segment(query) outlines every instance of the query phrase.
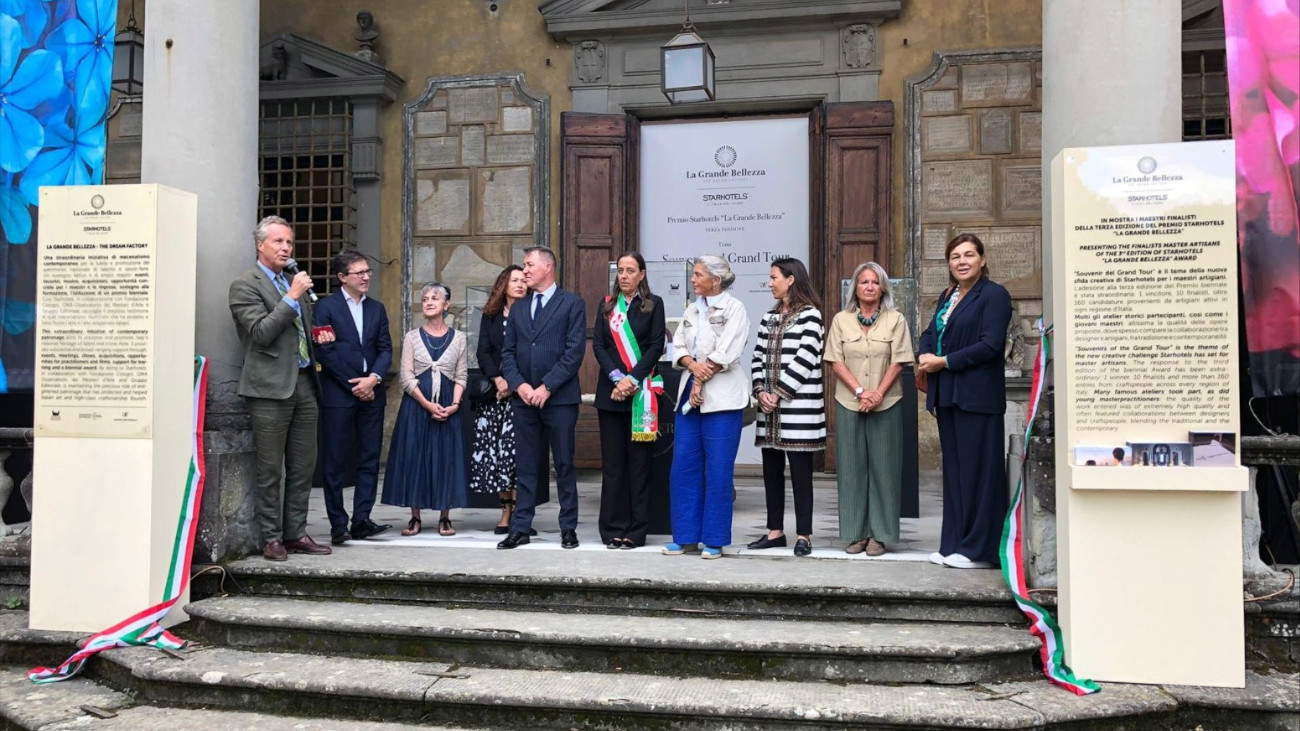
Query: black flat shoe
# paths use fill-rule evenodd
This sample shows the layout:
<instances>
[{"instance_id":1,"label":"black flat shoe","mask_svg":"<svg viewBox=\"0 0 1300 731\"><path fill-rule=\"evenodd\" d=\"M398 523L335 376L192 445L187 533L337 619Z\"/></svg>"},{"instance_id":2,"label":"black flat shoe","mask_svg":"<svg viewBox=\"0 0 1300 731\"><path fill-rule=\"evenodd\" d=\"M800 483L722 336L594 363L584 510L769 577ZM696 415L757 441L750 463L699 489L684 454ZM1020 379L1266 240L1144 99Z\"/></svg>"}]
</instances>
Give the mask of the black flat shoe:
<instances>
[{"instance_id":1,"label":"black flat shoe","mask_svg":"<svg viewBox=\"0 0 1300 731\"><path fill-rule=\"evenodd\" d=\"M331 533L331 544L337 546L344 545L351 537L348 532L344 531L332 532Z\"/></svg>"},{"instance_id":2,"label":"black flat shoe","mask_svg":"<svg viewBox=\"0 0 1300 731\"><path fill-rule=\"evenodd\" d=\"M561 530L561 548L568 549L577 548L579 545L579 541L575 530Z\"/></svg>"},{"instance_id":3,"label":"black flat shoe","mask_svg":"<svg viewBox=\"0 0 1300 731\"><path fill-rule=\"evenodd\" d=\"M606 544L606 548L616 550L622 548L622 539L616 538L609 540Z\"/></svg>"},{"instance_id":4,"label":"black flat shoe","mask_svg":"<svg viewBox=\"0 0 1300 731\"><path fill-rule=\"evenodd\" d=\"M783 535L777 538L770 538L765 535L754 541L747 544L747 548L752 549L763 549L781 547L787 547L787 536Z\"/></svg>"},{"instance_id":5,"label":"black flat shoe","mask_svg":"<svg viewBox=\"0 0 1300 731\"><path fill-rule=\"evenodd\" d=\"M525 533L511 532L506 538L497 544L497 549L513 549L519 546L529 544L530 540L529 536Z\"/></svg>"},{"instance_id":6,"label":"black flat shoe","mask_svg":"<svg viewBox=\"0 0 1300 731\"><path fill-rule=\"evenodd\" d=\"M387 531L391 526L386 524L384 525L377 524L372 521L368 521L364 523L355 523L351 526L350 533L352 538L359 540L369 538Z\"/></svg>"},{"instance_id":7,"label":"black flat shoe","mask_svg":"<svg viewBox=\"0 0 1300 731\"><path fill-rule=\"evenodd\" d=\"M493 530L494 534L499 535L507 535L510 531L510 526L496 526Z\"/></svg>"},{"instance_id":8,"label":"black flat shoe","mask_svg":"<svg viewBox=\"0 0 1300 731\"><path fill-rule=\"evenodd\" d=\"M624 550L629 550L640 547L644 545L644 543L636 543L630 539L624 538L622 541L620 548Z\"/></svg>"},{"instance_id":9,"label":"black flat shoe","mask_svg":"<svg viewBox=\"0 0 1300 731\"><path fill-rule=\"evenodd\" d=\"M799 538L796 542L793 551L794 555L801 557L810 555L812 548L810 540L803 538Z\"/></svg>"}]
</instances>

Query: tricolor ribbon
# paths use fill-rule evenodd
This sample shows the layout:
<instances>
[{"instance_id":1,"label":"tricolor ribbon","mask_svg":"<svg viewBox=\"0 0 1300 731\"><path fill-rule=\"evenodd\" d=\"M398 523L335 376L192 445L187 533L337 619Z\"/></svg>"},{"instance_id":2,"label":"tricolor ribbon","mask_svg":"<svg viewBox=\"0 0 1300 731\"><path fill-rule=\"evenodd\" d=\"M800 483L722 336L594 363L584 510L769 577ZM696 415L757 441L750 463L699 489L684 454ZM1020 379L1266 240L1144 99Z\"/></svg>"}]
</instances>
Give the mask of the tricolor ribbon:
<instances>
[{"instance_id":1,"label":"tricolor ribbon","mask_svg":"<svg viewBox=\"0 0 1300 731\"><path fill-rule=\"evenodd\" d=\"M1048 611L1030 599L1025 573L1021 528L1022 513L1024 508L1024 469L1022 469L1004 525L999 552L1003 577L1013 594L1017 605L1030 621L1030 633L1039 638L1042 644L1040 651L1044 674L1049 681L1079 695L1087 695L1101 690L1100 686L1092 680L1077 678L1064 661L1064 640L1059 626ZM1025 434L1025 458L1040 404L1050 352L1050 328L1045 329L1041 317L1037 323L1041 341L1035 360Z\"/></svg>"},{"instance_id":2,"label":"tricolor ribbon","mask_svg":"<svg viewBox=\"0 0 1300 731\"><path fill-rule=\"evenodd\" d=\"M658 397L664 391L664 380L652 370L639 384L632 401L631 432L631 441L656 441L659 430ZM615 344L626 372L630 374L640 360L642 354L628 318L629 301L619 293L608 323Z\"/></svg>"},{"instance_id":3,"label":"tricolor ribbon","mask_svg":"<svg viewBox=\"0 0 1300 731\"><path fill-rule=\"evenodd\" d=\"M101 651L117 647L148 645L161 649L178 650L188 643L166 630L159 624L181 597L189 583L193 545L196 534L204 484L205 471L203 441L207 371L207 360L201 356L195 356L192 421L194 430L190 463L162 602L142 611L90 637L79 650L57 667L37 667L28 672L29 679L38 684L57 682L76 676L89 658Z\"/></svg>"}]
</instances>

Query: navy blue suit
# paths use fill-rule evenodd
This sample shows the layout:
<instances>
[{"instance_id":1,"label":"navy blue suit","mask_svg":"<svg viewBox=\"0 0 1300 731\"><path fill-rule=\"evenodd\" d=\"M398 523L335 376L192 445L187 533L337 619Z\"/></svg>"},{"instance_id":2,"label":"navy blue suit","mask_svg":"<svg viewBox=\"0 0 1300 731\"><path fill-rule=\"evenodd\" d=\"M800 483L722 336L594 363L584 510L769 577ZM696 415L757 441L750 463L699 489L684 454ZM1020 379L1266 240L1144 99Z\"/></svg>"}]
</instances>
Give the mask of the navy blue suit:
<instances>
[{"instance_id":1,"label":"navy blue suit","mask_svg":"<svg viewBox=\"0 0 1300 731\"><path fill-rule=\"evenodd\" d=\"M385 400L385 384L376 386L374 401L363 402L352 394L349 379L375 374L385 379L392 365L392 345L387 314L381 302L369 297L362 300L362 330L360 334L341 290L319 300L315 308L315 324L333 326L335 342L316 347L322 369L321 388L321 414L323 469L326 507L333 533L346 531L348 520L342 497L343 480L351 457L356 459L356 481L351 522L355 525L369 521L377 490L379 456L382 446Z\"/></svg>"},{"instance_id":2,"label":"navy blue suit","mask_svg":"<svg viewBox=\"0 0 1300 731\"><path fill-rule=\"evenodd\" d=\"M921 336L917 352L945 356L948 367L927 376L927 409L937 417L942 455L943 487L943 521L939 552L944 555L960 554L972 560L997 563L997 548L1008 503L1008 487L1006 483L1003 415L1006 407L1004 350L1011 313L1011 297L1005 288L987 279L980 279L950 313L943 333L941 352L938 343L937 313ZM953 294L949 291L939 299L938 308Z\"/></svg>"},{"instance_id":3,"label":"navy blue suit","mask_svg":"<svg viewBox=\"0 0 1300 731\"><path fill-rule=\"evenodd\" d=\"M578 373L586 348L586 323L585 304L579 296L558 287L534 320L533 313L535 292L512 307L503 342L500 367L511 391L517 394L512 398L519 489L511 531L525 534L530 530L541 482L547 478L538 468L546 445L550 447L560 505L560 530L576 530L578 515L578 499L574 463L577 411L581 398ZM551 394L542 409L524 404L517 391L525 382L534 388L545 385Z\"/></svg>"}]
</instances>

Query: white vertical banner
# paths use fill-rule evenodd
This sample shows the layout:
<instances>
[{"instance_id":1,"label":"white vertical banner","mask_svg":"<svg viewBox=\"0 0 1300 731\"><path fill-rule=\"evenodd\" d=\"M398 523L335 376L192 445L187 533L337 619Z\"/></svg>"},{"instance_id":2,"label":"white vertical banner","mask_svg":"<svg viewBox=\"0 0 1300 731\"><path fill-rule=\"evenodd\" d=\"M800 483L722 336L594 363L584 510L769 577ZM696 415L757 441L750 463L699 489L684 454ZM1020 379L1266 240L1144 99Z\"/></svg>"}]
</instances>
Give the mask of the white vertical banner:
<instances>
[{"instance_id":1,"label":"white vertical banner","mask_svg":"<svg viewBox=\"0 0 1300 731\"><path fill-rule=\"evenodd\" d=\"M737 279L729 291L746 305L752 325L742 365L748 371L755 331L764 312L774 304L766 284L772 259L788 255L809 264L809 166L807 117L712 122L643 124L641 128L639 246L647 262L687 262L702 254L715 254L728 259ZM737 463L756 464L762 460L755 445L752 425L744 430ZM670 319L682 313L669 311Z\"/></svg>"}]
</instances>

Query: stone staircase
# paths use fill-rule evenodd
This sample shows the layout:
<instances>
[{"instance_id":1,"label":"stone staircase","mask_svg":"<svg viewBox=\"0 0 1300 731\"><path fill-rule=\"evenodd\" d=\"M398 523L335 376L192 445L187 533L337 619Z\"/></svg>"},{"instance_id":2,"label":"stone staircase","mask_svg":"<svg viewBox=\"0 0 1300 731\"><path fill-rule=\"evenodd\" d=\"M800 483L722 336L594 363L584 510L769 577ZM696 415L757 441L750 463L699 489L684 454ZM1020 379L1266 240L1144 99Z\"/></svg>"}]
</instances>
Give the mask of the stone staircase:
<instances>
[{"instance_id":1,"label":"stone staircase","mask_svg":"<svg viewBox=\"0 0 1300 731\"><path fill-rule=\"evenodd\" d=\"M188 608L191 619L174 630L197 644L177 657L142 647L110 651L91 662L85 679L38 689L49 694L111 694L118 719L31 717L29 706L0 699L0 715L19 728L84 728L155 717L159 709L188 708L202 728L352 728L355 723L437 725L460 728L856 729L867 728L1300 728L1300 675L1253 673L1246 691L1106 684L1102 693L1081 698L1047 684L1037 669L1037 648L995 571L958 571L919 563L739 558L710 562L645 552L377 548L350 546L329 557L299 557L279 565L256 558L230 564L225 582L205 573ZM12 682L17 670L61 660L78 636L27 630L24 612L0 613L0 662L9 667L0 688L31 691Z\"/></svg>"}]
</instances>

